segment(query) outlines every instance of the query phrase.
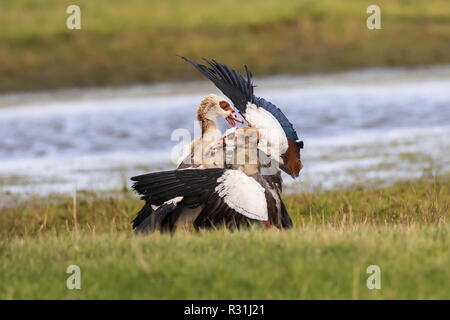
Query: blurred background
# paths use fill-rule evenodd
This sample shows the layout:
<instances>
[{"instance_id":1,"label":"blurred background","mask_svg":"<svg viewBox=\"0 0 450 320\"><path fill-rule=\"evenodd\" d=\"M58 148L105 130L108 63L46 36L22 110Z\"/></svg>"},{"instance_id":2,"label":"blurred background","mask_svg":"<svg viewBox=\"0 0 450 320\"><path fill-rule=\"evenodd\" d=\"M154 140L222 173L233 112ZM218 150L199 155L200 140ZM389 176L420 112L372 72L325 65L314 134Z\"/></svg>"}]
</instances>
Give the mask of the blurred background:
<instances>
[{"instance_id":1,"label":"blurred background","mask_svg":"<svg viewBox=\"0 0 450 320\"><path fill-rule=\"evenodd\" d=\"M183 55L193 59L212 58L241 71L246 63L255 75L256 93L277 104L287 115L305 142L303 173L298 183L286 179L293 191L353 186L360 184L388 184L400 179L415 179L426 175L444 174L450 170L450 7L448 0L399 0L379 1L347 0L345 4L331 0L217 0L126 0L67 1L57 0L0 0L0 195L2 199L13 199L30 194L70 193L76 190L113 190L127 186L130 176L144 171L171 168L170 151L179 142L170 140L173 129L185 128L193 132L195 127L195 110L202 97L218 90L202 79L199 73L176 56ZM370 30L366 27L367 7L375 3L381 7L381 30ZM68 30L66 7L73 4L81 7L81 30Z\"/></svg>"}]
</instances>

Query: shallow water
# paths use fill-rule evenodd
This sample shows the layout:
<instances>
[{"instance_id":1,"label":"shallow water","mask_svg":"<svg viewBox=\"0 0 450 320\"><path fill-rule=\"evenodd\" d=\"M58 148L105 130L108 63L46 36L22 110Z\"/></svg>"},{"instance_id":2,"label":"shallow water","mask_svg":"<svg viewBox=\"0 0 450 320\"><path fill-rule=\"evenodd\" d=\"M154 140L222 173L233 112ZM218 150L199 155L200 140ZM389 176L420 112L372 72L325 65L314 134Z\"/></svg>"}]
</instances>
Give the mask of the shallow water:
<instances>
[{"instance_id":1,"label":"shallow water","mask_svg":"<svg viewBox=\"0 0 450 320\"><path fill-rule=\"evenodd\" d=\"M379 183L391 183L399 179L417 178L427 172L446 173L450 168L450 66L418 69L382 69L358 71L339 74L298 77L274 77L254 80L257 85L255 93L278 105L291 121L306 145L302 153L304 165L301 177L295 183L289 178L285 179L291 190L300 191L316 187L333 188L356 184ZM101 89L69 90L35 94L0 95L0 192L18 194L46 194L56 192L70 193L77 189L107 190L128 184L130 176L148 171L172 168L171 151L179 142L171 140L171 133L178 128L185 128L194 134L195 122L195 110L202 97L210 93L220 93L207 82Z\"/></svg>"}]
</instances>

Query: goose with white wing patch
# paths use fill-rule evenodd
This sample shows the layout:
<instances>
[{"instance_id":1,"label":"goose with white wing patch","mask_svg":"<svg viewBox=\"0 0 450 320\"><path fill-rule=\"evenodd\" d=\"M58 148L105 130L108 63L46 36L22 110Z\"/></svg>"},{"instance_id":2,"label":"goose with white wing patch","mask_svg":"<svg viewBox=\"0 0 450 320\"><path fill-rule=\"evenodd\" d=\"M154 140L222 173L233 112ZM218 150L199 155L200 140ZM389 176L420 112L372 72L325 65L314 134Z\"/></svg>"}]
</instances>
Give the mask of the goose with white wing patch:
<instances>
[{"instance_id":1,"label":"goose with white wing patch","mask_svg":"<svg viewBox=\"0 0 450 320\"><path fill-rule=\"evenodd\" d=\"M283 228L276 213L277 204L280 200L277 195L270 192L268 182L258 173L249 176L240 170L217 168L208 169L191 169L166 171L146 174L132 178L134 190L154 205L164 209L159 209L153 214L159 223L158 231L173 231L180 223L178 219L182 219L183 211L188 210L196 210L199 212L191 224L197 229L225 226L231 229L243 227L259 222L266 226L272 225ZM156 231L148 227L138 231Z\"/></svg>"},{"instance_id":2,"label":"goose with white wing patch","mask_svg":"<svg viewBox=\"0 0 450 320\"><path fill-rule=\"evenodd\" d=\"M224 93L233 103L250 126L258 129L260 137L259 148L269 156L280 164L280 168L294 178L298 177L302 166L300 158L300 149L303 148L303 142L299 140L298 136L292 125L280 109L270 102L262 98L256 97L253 92L254 88L252 81L252 74L245 65L247 79L245 79L238 73L232 69L213 60L211 61L205 59L209 67L198 63L185 57L180 57L191 64L205 76L214 83L216 87Z\"/></svg>"}]
</instances>

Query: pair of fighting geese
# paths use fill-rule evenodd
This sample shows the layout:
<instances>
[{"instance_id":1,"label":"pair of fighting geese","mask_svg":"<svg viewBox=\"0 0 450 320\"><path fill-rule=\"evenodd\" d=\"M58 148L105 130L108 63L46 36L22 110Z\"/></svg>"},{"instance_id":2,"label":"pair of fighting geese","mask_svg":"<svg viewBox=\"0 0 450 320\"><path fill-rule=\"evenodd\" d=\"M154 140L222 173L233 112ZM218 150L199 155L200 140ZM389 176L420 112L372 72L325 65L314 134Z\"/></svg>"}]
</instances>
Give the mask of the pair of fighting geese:
<instances>
[{"instance_id":1,"label":"pair of fighting geese","mask_svg":"<svg viewBox=\"0 0 450 320\"><path fill-rule=\"evenodd\" d=\"M303 146L293 126L279 108L262 98L254 96L251 71L245 66L247 80L228 67L217 62L205 60L209 66L199 64L187 58L182 57L210 80L229 98L241 115L247 122L247 126L235 127L235 122L243 122L237 115L234 108L223 98L212 94L203 99L197 111L197 117L202 129L202 136L193 141L187 154L176 170L150 173L130 178L134 181L133 188L146 203L132 222L136 232L173 231L180 226L193 226L197 229L224 226L231 229L258 223L266 227L274 226L280 229L292 228L292 221L281 198L282 184L280 169L294 178L298 176L301 169L300 150ZM233 127L222 135L215 120L221 116Z\"/></svg>"}]
</instances>

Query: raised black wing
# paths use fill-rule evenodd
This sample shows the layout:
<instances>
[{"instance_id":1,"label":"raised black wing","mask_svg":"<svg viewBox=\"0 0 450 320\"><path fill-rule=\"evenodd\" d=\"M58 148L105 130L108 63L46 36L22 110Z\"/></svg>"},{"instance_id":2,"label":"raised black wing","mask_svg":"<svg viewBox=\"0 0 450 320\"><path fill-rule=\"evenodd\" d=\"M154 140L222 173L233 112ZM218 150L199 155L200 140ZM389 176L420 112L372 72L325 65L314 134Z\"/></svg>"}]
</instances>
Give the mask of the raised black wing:
<instances>
[{"instance_id":1,"label":"raised black wing","mask_svg":"<svg viewBox=\"0 0 450 320\"><path fill-rule=\"evenodd\" d=\"M191 64L205 76L214 83L216 87L220 90L230 99L241 114L245 114L246 107L248 102L253 103L253 93L252 74L245 65L245 69L247 74L247 80L242 77L241 75L232 69L213 60L211 61L205 59L210 67L205 66L185 57L180 57Z\"/></svg>"},{"instance_id":2,"label":"raised black wing","mask_svg":"<svg viewBox=\"0 0 450 320\"><path fill-rule=\"evenodd\" d=\"M245 66L247 77L245 80L239 73L225 65L221 64L214 60L205 60L210 66L203 65L185 57L180 57L191 64L205 76L215 84L217 88L223 92L233 103L240 113L245 117L246 110L248 102L255 104L256 106L264 109L273 115L277 119L284 131L287 138L298 144L300 148L302 148L296 132L292 124L278 107L265 99L254 96L253 90L254 86L252 82L252 74L249 69Z\"/></svg>"}]
</instances>

